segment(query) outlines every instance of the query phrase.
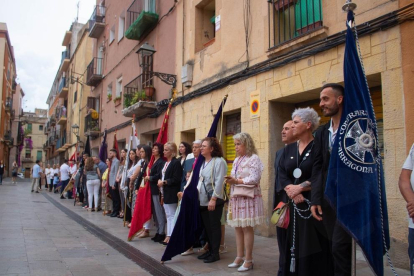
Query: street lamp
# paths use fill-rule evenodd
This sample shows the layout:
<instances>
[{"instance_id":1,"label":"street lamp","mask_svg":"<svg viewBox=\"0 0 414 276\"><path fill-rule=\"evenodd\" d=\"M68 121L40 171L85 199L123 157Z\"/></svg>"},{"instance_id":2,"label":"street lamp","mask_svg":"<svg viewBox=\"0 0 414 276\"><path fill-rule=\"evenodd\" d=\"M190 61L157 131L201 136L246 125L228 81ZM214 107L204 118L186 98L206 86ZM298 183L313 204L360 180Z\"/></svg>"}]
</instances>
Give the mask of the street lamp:
<instances>
[{"instance_id":1,"label":"street lamp","mask_svg":"<svg viewBox=\"0 0 414 276\"><path fill-rule=\"evenodd\" d=\"M71 126L73 134L76 136L77 140L78 143L80 139L79 134L79 126L76 124L75 124Z\"/></svg>"},{"instance_id":2,"label":"street lamp","mask_svg":"<svg viewBox=\"0 0 414 276\"><path fill-rule=\"evenodd\" d=\"M151 78L155 76L159 78L165 83L172 86L175 89L176 85L177 80L176 75L157 72L155 72L151 71L149 67L152 63L152 59L154 54L156 51L153 47L146 42L138 49L136 53L138 54L139 64L140 67L143 68L144 72Z\"/></svg>"},{"instance_id":3,"label":"street lamp","mask_svg":"<svg viewBox=\"0 0 414 276\"><path fill-rule=\"evenodd\" d=\"M139 62L140 67L144 69L145 70L151 63L152 65L152 57L156 51L152 46L147 43L149 42L145 42L137 51L136 53L138 54Z\"/></svg>"}]
</instances>

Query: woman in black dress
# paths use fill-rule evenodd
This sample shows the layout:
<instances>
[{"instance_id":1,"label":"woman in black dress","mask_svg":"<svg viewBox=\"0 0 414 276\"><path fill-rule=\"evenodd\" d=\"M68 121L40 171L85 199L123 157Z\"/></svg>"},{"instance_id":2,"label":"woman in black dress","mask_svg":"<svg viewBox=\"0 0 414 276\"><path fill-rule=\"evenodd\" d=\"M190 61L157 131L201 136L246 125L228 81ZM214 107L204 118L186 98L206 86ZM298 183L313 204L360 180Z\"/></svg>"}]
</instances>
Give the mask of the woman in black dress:
<instances>
[{"instance_id":1,"label":"woman in black dress","mask_svg":"<svg viewBox=\"0 0 414 276\"><path fill-rule=\"evenodd\" d=\"M280 181L286 192L289 198L290 218L287 234L286 248L280 249L286 251L286 262L284 268L284 275L333 275L332 256L329 248L329 242L322 222L317 221L311 216L310 207L312 179L311 179L314 160L313 147L313 137L312 132L316 129L319 124L319 117L315 110L309 107L296 109L292 115L293 124L292 122L293 135L299 140L286 146L280 161Z\"/></svg>"}]
</instances>

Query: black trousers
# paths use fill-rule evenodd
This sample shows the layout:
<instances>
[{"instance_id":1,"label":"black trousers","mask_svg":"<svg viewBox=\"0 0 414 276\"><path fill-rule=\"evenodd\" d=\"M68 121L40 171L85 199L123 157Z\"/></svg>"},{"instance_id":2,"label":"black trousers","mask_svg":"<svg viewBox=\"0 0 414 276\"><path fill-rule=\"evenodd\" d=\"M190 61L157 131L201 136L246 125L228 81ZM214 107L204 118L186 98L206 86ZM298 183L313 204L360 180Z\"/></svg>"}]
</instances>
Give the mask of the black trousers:
<instances>
[{"instance_id":1,"label":"black trousers","mask_svg":"<svg viewBox=\"0 0 414 276\"><path fill-rule=\"evenodd\" d=\"M322 208L323 212L323 222L328 235L329 242L331 243L332 252L334 264L334 268L335 276L347 276L351 275L351 271L352 245L352 239L350 235L344 230L342 226L338 223L335 211L331 207L328 202L324 200Z\"/></svg>"},{"instance_id":2,"label":"black trousers","mask_svg":"<svg viewBox=\"0 0 414 276\"><path fill-rule=\"evenodd\" d=\"M221 222L220 222L223 210L223 205L216 206L214 211L209 211L206 206L200 206L200 213L205 231L206 233L207 239L209 246L210 253L215 256L219 256L219 250L221 238Z\"/></svg>"},{"instance_id":3,"label":"black trousers","mask_svg":"<svg viewBox=\"0 0 414 276\"><path fill-rule=\"evenodd\" d=\"M287 233L287 229L282 228L280 227L276 227L277 240L279 251L279 263L278 276L282 276L285 275L284 271L286 260L286 249Z\"/></svg>"},{"instance_id":4,"label":"black trousers","mask_svg":"<svg viewBox=\"0 0 414 276\"><path fill-rule=\"evenodd\" d=\"M110 186L109 189L110 193L113 203L113 213L115 213L119 214L120 206L120 199L119 190L115 185L115 188L114 188Z\"/></svg>"}]
</instances>

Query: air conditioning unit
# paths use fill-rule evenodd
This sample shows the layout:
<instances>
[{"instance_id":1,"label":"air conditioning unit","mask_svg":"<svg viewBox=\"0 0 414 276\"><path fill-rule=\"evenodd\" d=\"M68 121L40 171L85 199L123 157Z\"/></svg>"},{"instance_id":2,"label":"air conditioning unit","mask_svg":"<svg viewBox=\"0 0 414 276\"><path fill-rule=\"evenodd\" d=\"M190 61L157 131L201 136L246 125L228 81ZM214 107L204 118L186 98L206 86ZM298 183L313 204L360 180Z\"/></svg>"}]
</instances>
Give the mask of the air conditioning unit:
<instances>
[{"instance_id":1,"label":"air conditioning unit","mask_svg":"<svg viewBox=\"0 0 414 276\"><path fill-rule=\"evenodd\" d=\"M189 64L184 64L186 65L182 66L181 73L181 80L182 84L186 87L190 87L192 86L193 76L193 65Z\"/></svg>"}]
</instances>

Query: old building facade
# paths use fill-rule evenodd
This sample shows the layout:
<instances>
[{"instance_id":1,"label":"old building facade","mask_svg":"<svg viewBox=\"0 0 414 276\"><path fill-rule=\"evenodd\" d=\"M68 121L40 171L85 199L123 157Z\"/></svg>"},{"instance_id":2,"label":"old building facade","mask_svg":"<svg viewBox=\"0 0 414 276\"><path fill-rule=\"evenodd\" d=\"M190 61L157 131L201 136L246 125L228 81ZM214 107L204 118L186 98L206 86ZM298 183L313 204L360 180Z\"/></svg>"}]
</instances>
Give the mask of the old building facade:
<instances>
[{"instance_id":1,"label":"old building facade","mask_svg":"<svg viewBox=\"0 0 414 276\"><path fill-rule=\"evenodd\" d=\"M182 72L178 87L183 87L182 97L176 100L183 104L176 107L174 141L205 137L223 96L228 95L228 100L224 109L223 144L230 169L234 158L234 148L232 135L240 131L249 132L253 137L265 167L261 182L267 217L271 216L274 187L274 173L273 166L276 151L283 146L280 135L283 123L287 121L295 108L310 106L319 112L319 92L324 83L334 82L343 83L344 34L346 16L341 8L345 1L267 1L237 3L233 1L215 0L196 0L182 2L177 8L178 17L177 30L177 49L176 72ZM404 101L413 81L412 70L403 73L403 68L413 68L413 59L407 48L412 34L403 38L403 32L407 32L412 23L402 20L404 14L413 10L412 5L406 7L409 1L378 1L374 3L359 0L356 18L361 34L359 40L366 72L379 124L380 142L383 151L390 229L393 243L392 251L399 266L409 266L406 254L407 238L407 223L405 211L405 203L398 190L398 177L407 152L414 141L410 120L405 120L413 110ZM267 236L275 234L275 228L269 223L256 229L256 233ZM259 111L251 112L251 98L258 99ZM384 19L394 20L394 24L386 25L390 22ZM323 115L321 124L328 121ZM313 8L305 9L306 4Z\"/></svg>"},{"instance_id":2,"label":"old building facade","mask_svg":"<svg viewBox=\"0 0 414 276\"><path fill-rule=\"evenodd\" d=\"M0 110L0 159L4 162L6 169L10 168L9 163L10 150L13 146L14 140L12 136L11 129L13 117L13 94L16 93L16 65L13 47L11 43L10 36L6 24L0 22L0 95L1 99Z\"/></svg>"}]
</instances>

